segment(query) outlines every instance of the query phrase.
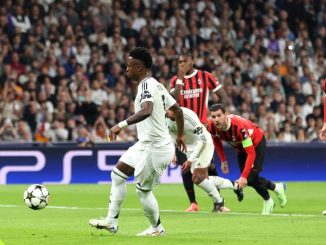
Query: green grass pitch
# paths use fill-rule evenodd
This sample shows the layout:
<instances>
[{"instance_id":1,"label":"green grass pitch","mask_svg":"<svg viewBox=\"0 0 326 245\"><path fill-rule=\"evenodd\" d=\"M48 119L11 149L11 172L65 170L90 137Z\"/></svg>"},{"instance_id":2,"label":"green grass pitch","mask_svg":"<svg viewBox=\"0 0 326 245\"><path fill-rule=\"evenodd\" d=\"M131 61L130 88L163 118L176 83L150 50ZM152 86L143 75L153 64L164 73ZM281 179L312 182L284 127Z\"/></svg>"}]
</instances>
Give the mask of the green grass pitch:
<instances>
[{"instance_id":1,"label":"green grass pitch","mask_svg":"<svg viewBox=\"0 0 326 245\"><path fill-rule=\"evenodd\" d=\"M47 186L52 197L49 206L42 210L34 211L23 205L23 192L28 185L14 185L0 186L0 245L23 244L53 244L57 245L66 244L80 245L85 244L180 244L275 244L326 244L326 217L320 213L326 209L326 182L292 182L287 184L288 205L283 210L279 207L276 195L271 193L276 204L273 216L261 216L262 200L250 187L246 187L244 201L239 203L231 190L223 190L222 194L226 200L226 206L232 210L230 214L221 214L211 213L212 202L203 191L197 188L196 193L201 211L197 213L186 213L182 211L189 205L182 185L163 184L158 186L154 191L160 205L162 222L166 230L166 235L162 237L136 237L135 234L142 231L148 227L147 220L144 215L132 184L128 185L127 197L120 214L119 227L119 232L113 235L103 230L96 230L88 225L88 218L104 217L107 212L109 185L77 185Z\"/></svg>"}]
</instances>

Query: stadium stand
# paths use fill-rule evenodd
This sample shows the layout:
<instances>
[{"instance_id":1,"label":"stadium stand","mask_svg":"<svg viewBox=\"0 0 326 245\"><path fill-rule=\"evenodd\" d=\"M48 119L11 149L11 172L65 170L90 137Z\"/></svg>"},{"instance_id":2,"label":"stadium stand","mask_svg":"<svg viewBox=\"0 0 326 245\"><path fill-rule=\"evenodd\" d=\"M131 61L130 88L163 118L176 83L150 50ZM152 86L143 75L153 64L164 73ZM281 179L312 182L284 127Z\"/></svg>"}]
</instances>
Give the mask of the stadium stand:
<instances>
[{"instance_id":1,"label":"stadium stand","mask_svg":"<svg viewBox=\"0 0 326 245\"><path fill-rule=\"evenodd\" d=\"M228 110L257 122L266 132L267 139L271 142L309 142L318 140L318 132L323 124L323 93L320 86L320 78L326 75L326 1L250 0L246 1L224 0L215 1L207 0L174 1L160 0L81 0L77 1L53 0L3 0L0 9L0 141L5 142L35 142L43 144L73 142L82 146L104 142L106 129L133 113L133 100L137 89L126 77L125 70L128 51L135 46L144 46L150 50L155 60L152 70L154 76L167 87L172 74L176 74L178 54L183 47L191 49L198 68L212 72L223 85L230 99ZM135 127L130 126L120 134L118 141L131 141L135 139ZM209 104L215 103L218 97L210 96Z\"/></svg>"}]
</instances>

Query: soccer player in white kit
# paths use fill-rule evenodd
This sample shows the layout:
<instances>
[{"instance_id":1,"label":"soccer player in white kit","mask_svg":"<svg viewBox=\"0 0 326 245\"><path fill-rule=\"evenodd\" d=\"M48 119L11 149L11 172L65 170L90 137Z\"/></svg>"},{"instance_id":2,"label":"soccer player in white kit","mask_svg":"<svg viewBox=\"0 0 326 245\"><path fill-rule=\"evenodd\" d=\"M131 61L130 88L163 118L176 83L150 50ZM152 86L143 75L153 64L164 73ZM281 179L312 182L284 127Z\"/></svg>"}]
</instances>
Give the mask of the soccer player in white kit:
<instances>
[{"instance_id":1,"label":"soccer player in white kit","mask_svg":"<svg viewBox=\"0 0 326 245\"><path fill-rule=\"evenodd\" d=\"M152 64L152 57L146 48L135 48L130 52L127 64L127 74L130 79L138 83L138 91L135 100L135 114L111 128L110 131L112 135L118 134L121 129L131 124L136 124L138 137L139 141L129 148L121 157L111 173L112 184L111 188L109 204L109 209L107 217L103 219L93 219L89 220L89 224L94 227L100 229L105 229L113 233L118 232L118 218L123 200L125 199L126 191L126 181L130 175L134 175L136 183L136 191L150 224L150 228L136 235L141 236L157 236L164 235L165 231L161 223L160 219L158 203L152 191L156 186L163 171L169 164L172 160L175 152L175 147L170 135L165 119L165 112L168 108L176 114L177 132L176 141L181 150L185 150L185 146L183 132L184 125L183 112L176 102L163 85L149 75Z\"/></svg>"},{"instance_id":2,"label":"soccer player in white kit","mask_svg":"<svg viewBox=\"0 0 326 245\"><path fill-rule=\"evenodd\" d=\"M230 210L224 206L224 200L220 195L216 187L224 189L224 188L237 189L234 183L227 179L222 178L218 176L208 176L208 168L211 162L214 152L214 146L212 138L206 128L200 121L196 113L189 109L184 107L182 107L184 118L184 126L185 142L187 146L187 160L182 164L182 172L192 171L192 178L193 182L206 192L214 201L214 205L213 212L226 212ZM177 137L177 125L175 119L175 115L173 111L167 110L166 116L169 129L171 135L175 140Z\"/></svg>"}]
</instances>

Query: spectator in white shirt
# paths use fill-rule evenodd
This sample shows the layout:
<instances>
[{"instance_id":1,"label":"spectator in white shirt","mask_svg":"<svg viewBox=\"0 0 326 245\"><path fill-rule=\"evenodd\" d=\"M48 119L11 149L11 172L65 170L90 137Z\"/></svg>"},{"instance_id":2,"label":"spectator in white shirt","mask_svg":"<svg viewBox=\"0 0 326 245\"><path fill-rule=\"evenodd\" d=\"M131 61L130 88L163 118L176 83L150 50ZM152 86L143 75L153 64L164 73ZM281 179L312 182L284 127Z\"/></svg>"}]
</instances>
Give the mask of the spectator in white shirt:
<instances>
[{"instance_id":1,"label":"spectator in white shirt","mask_svg":"<svg viewBox=\"0 0 326 245\"><path fill-rule=\"evenodd\" d=\"M91 99L95 104L99 106L102 105L103 102L108 100L107 95L107 93L101 87L101 85L99 81L95 80L92 82L91 95Z\"/></svg>"},{"instance_id":2,"label":"spectator in white shirt","mask_svg":"<svg viewBox=\"0 0 326 245\"><path fill-rule=\"evenodd\" d=\"M307 115L311 114L313 111L313 109L315 105L315 101L313 96L312 95L308 95L305 103L303 104L302 109L302 113L303 119L305 119Z\"/></svg>"},{"instance_id":3,"label":"spectator in white shirt","mask_svg":"<svg viewBox=\"0 0 326 245\"><path fill-rule=\"evenodd\" d=\"M24 10L22 6L17 6L16 8L15 15L13 15L11 16L11 20L15 28L19 28L20 32L23 33L27 33L30 28L31 30L31 25L29 17L26 14L25 16Z\"/></svg>"}]
</instances>

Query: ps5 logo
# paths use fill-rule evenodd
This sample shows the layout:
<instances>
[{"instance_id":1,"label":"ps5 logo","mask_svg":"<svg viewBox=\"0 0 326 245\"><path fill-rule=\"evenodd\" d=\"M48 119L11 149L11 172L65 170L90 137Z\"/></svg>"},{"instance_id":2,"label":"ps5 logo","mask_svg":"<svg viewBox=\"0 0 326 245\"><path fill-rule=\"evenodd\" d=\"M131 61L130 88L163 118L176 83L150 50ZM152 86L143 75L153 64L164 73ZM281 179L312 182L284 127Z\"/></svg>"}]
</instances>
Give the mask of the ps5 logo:
<instances>
[{"instance_id":1,"label":"ps5 logo","mask_svg":"<svg viewBox=\"0 0 326 245\"><path fill-rule=\"evenodd\" d=\"M110 173L115 166L116 161L126 150L92 149L65 149L59 148L55 150L56 154L53 154L46 149L34 150L4 150L0 151L0 184L15 183L22 183L21 176L22 173L27 182L33 181L35 175L30 175L32 172L37 174L37 179L43 184L64 184L77 183L75 177L80 178L89 183L110 183L109 174L104 177L96 176L100 172ZM166 172L165 170L160 180L166 183L181 183L180 172L180 166L169 165ZM79 163L83 163L87 167L86 171L79 168Z\"/></svg>"},{"instance_id":2,"label":"ps5 logo","mask_svg":"<svg viewBox=\"0 0 326 245\"><path fill-rule=\"evenodd\" d=\"M36 159L35 164L27 166L20 166L22 165L16 166L5 166L0 169L0 184L6 184L7 179L7 175L11 172L34 172L42 170L45 166L46 161L45 157L43 153L39 151L0 151L0 157L17 157L22 158L22 160L27 157L32 157Z\"/></svg>"},{"instance_id":3,"label":"ps5 logo","mask_svg":"<svg viewBox=\"0 0 326 245\"><path fill-rule=\"evenodd\" d=\"M35 158L35 163L28 165L8 165L0 166L0 184L6 184L7 182L8 174L18 172L38 172L43 170L46 164L46 155L41 151L23 150L19 151L13 150L6 151L0 151L0 158L21 158L23 162L27 158ZM82 157L84 158L93 156L93 150L70 150L65 153L62 160L62 176L61 180L57 181L46 181L42 184L67 184L71 183L72 175L72 164L75 160L76 163L76 158ZM97 166L99 170L104 171L112 171L114 165L110 164L107 164L106 159L107 156L121 156L126 150L97 150Z\"/></svg>"}]
</instances>

